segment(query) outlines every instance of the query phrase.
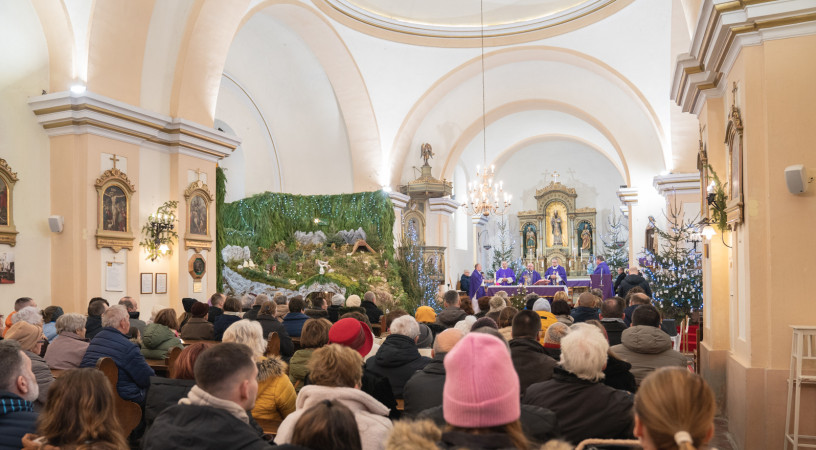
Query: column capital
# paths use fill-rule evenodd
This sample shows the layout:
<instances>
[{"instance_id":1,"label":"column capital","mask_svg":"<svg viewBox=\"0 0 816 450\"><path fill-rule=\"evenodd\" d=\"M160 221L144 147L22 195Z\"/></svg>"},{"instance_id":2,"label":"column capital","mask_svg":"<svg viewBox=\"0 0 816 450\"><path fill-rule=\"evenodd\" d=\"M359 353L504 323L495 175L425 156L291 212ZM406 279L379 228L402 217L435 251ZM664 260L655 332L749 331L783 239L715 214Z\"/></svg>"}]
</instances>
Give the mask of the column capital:
<instances>
[{"instance_id":1,"label":"column capital","mask_svg":"<svg viewBox=\"0 0 816 450\"><path fill-rule=\"evenodd\" d=\"M394 207L400 209L405 208L410 200L409 196L396 191L393 191L388 194Z\"/></svg>"},{"instance_id":2,"label":"column capital","mask_svg":"<svg viewBox=\"0 0 816 450\"><path fill-rule=\"evenodd\" d=\"M653 179L653 185L660 195L665 196L675 194L692 194L699 195L700 189L700 172L693 172L691 173L681 173L655 176Z\"/></svg>"},{"instance_id":3,"label":"column capital","mask_svg":"<svg viewBox=\"0 0 816 450\"><path fill-rule=\"evenodd\" d=\"M637 204L638 198L638 188L634 187L626 187L624 188L620 188L617 192L618 197L621 202L627 205L632 205Z\"/></svg>"},{"instance_id":4,"label":"column capital","mask_svg":"<svg viewBox=\"0 0 816 450\"><path fill-rule=\"evenodd\" d=\"M428 198L429 207L429 211L434 212L452 214L461 207L460 203L450 198Z\"/></svg>"},{"instance_id":5,"label":"column capital","mask_svg":"<svg viewBox=\"0 0 816 450\"><path fill-rule=\"evenodd\" d=\"M485 227L490 219L486 216L482 215L478 215L476 216L472 216L472 221L473 225L480 227Z\"/></svg>"}]
</instances>

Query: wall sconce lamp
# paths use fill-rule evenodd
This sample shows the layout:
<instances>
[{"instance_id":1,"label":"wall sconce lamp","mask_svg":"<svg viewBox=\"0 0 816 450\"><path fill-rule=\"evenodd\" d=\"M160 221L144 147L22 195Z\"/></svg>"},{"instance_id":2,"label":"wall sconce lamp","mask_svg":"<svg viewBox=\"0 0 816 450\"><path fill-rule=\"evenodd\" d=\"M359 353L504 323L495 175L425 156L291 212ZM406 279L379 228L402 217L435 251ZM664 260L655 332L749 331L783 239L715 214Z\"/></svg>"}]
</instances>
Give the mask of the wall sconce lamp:
<instances>
[{"instance_id":1,"label":"wall sconce lamp","mask_svg":"<svg viewBox=\"0 0 816 450\"><path fill-rule=\"evenodd\" d=\"M171 247L179 235L174 231L176 218L175 213L178 203L177 201L168 201L158 208L157 212L149 215L148 219L142 228L142 232L145 238L139 243L148 253L147 259L154 261L158 258L172 253Z\"/></svg>"}]
</instances>

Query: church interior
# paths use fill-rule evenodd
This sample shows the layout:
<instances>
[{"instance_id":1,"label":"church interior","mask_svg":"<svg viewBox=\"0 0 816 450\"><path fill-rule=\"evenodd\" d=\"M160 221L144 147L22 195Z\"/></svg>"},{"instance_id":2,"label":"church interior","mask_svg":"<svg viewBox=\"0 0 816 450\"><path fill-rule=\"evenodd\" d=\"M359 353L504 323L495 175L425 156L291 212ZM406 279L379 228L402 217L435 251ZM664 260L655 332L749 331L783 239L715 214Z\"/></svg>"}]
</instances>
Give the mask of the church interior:
<instances>
[{"instance_id":1,"label":"church interior","mask_svg":"<svg viewBox=\"0 0 816 450\"><path fill-rule=\"evenodd\" d=\"M816 326L816 308L802 279L816 266L801 235L815 217L816 148L806 133L816 120L816 3L810 0L407 0L399 2L357 0L5 0L0 5L0 184L0 314L8 314L21 296L83 314L91 297L138 299L143 318L158 306L182 311L182 298L206 300L226 286L238 293L244 284L292 278L291 293L307 279L359 283L341 256L357 254L360 235L297 263L253 224L286 220L287 232L331 233L363 227L368 234L359 261L387 282L400 246L416 244L436 288L457 289L461 274L480 263L491 279L501 250L519 271L530 263L542 274L556 257L571 280L588 280L598 257L616 247L630 266L647 266L685 223L692 235L680 244L695 258L696 286L703 304L694 308L700 336L696 368L716 394L718 412L736 449L774 449L787 444L793 333ZM797 434L816 435L816 393L802 386ZM303 209L312 200L345 202L341 208ZM223 261L224 245L235 245L237 264Z\"/></svg>"}]
</instances>

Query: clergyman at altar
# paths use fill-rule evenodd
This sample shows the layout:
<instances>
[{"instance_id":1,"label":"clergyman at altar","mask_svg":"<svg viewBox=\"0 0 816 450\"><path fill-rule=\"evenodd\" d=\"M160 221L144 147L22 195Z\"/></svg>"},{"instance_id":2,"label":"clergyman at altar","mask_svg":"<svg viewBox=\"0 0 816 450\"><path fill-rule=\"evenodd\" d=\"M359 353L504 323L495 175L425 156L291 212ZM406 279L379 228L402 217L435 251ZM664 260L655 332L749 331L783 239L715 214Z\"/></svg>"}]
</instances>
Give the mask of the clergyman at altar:
<instances>
[{"instance_id":1,"label":"clergyman at altar","mask_svg":"<svg viewBox=\"0 0 816 450\"><path fill-rule=\"evenodd\" d=\"M469 297L473 300L475 300L486 295L483 285L484 280L482 272L481 273L482 268L481 264L477 263L470 277L470 284L468 292Z\"/></svg>"},{"instance_id":2,"label":"clergyman at altar","mask_svg":"<svg viewBox=\"0 0 816 450\"><path fill-rule=\"evenodd\" d=\"M552 266L548 268L545 274L545 278L549 279L553 285L566 285L567 277L565 268L559 264L559 258L552 258Z\"/></svg>"},{"instance_id":3,"label":"clergyman at altar","mask_svg":"<svg viewBox=\"0 0 816 450\"><path fill-rule=\"evenodd\" d=\"M612 274L607 264L604 260L603 256L598 255L595 259L596 263L596 267L593 274Z\"/></svg>"},{"instance_id":4,"label":"clergyman at altar","mask_svg":"<svg viewBox=\"0 0 816 450\"><path fill-rule=\"evenodd\" d=\"M527 269L523 272L520 277L521 284L528 285L532 285L542 279L540 273L535 270L533 263L527 263Z\"/></svg>"},{"instance_id":5,"label":"clergyman at altar","mask_svg":"<svg viewBox=\"0 0 816 450\"><path fill-rule=\"evenodd\" d=\"M497 270L495 277L495 284L498 285L508 286L517 284L516 283L514 270L510 268L509 269L507 261L501 261L501 269Z\"/></svg>"}]
</instances>

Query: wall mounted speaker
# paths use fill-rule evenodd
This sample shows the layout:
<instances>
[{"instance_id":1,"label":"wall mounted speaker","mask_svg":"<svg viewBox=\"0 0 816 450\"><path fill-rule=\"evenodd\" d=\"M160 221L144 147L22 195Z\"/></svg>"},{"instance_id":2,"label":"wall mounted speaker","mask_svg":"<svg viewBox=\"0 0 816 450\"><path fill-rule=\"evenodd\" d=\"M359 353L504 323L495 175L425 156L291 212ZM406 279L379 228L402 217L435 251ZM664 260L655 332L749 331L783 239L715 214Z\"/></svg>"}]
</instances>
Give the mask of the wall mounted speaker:
<instances>
[{"instance_id":1,"label":"wall mounted speaker","mask_svg":"<svg viewBox=\"0 0 816 450\"><path fill-rule=\"evenodd\" d=\"M807 189L807 174L804 165L799 164L786 167L785 170L785 176L787 187L790 193L795 194L799 194L804 193Z\"/></svg>"},{"instance_id":2,"label":"wall mounted speaker","mask_svg":"<svg viewBox=\"0 0 816 450\"><path fill-rule=\"evenodd\" d=\"M49 217L48 221L50 230L55 233L59 233L63 231L64 217L59 215L54 215Z\"/></svg>"}]
</instances>

